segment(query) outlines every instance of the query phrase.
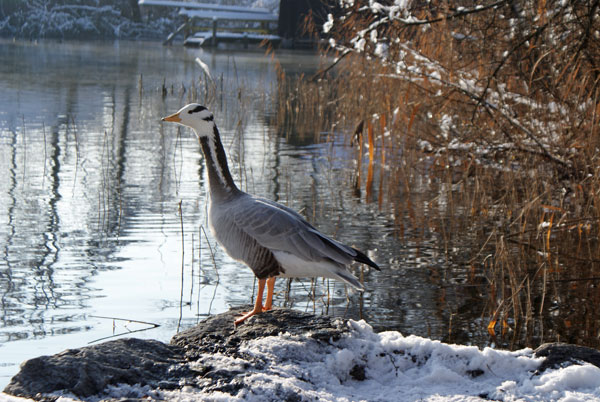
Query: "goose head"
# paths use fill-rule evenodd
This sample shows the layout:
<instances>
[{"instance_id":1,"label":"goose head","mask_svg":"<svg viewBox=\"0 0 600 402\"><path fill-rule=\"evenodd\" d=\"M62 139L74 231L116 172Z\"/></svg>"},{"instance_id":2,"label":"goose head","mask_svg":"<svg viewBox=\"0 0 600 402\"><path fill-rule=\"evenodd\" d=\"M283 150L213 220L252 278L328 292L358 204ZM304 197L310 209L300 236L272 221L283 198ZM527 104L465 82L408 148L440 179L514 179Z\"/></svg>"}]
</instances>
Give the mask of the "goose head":
<instances>
[{"instance_id":1,"label":"goose head","mask_svg":"<svg viewBox=\"0 0 600 402\"><path fill-rule=\"evenodd\" d=\"M183 107L177 112L161 119L163 121L172 122L192 128L199 138L204 137L213 136L215 124L213 114L204 106L196 103L192 103Z\"/></svg>"}]
</instances>

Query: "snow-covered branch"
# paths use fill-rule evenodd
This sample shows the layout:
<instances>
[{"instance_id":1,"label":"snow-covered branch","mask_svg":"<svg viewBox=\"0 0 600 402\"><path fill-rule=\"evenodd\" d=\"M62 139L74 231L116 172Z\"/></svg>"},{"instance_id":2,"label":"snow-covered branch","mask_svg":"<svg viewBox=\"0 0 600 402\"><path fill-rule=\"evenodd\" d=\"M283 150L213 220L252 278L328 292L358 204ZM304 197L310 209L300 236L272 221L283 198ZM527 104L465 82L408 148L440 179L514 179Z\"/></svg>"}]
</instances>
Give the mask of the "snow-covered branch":
<instances>
[{"instance_id":1,"label":"snow-covered branch","mask_svg":"<svg viewBox=\"0 0 600 402\"><path fill-rule=\"evenodd\" d=\"M470 113L471 129L455 133L465 142L473 141L471 131L489 126L488 132L479 136L492 144L498 142L501 135L519 143L519 147L544 156L549 161L570 170L570 175L581 175L571 162L577 152L571 145L576 132L589 136L598 99L593 95L599 88L600 57L592 49L599 50L600 18L589 14L597 1L584 4L565 1L549 2L541 6L520 5L501 0L470 7L452 7L443 2L422 3L400 0L384 4L373 1L351 1L341 0L338 5L341 11L329 15L322 31L330 36L329 45L344 55L353 54L379 64L387 70L386 75L416 85L427 92L432 100L444 98L459 100L458 109L450 114L455 122L465 127L465 112ZM461 94L459 99L452 98L453 94ZM591 117L592 121L576 124Z\"/></svg>"}]
</instances>

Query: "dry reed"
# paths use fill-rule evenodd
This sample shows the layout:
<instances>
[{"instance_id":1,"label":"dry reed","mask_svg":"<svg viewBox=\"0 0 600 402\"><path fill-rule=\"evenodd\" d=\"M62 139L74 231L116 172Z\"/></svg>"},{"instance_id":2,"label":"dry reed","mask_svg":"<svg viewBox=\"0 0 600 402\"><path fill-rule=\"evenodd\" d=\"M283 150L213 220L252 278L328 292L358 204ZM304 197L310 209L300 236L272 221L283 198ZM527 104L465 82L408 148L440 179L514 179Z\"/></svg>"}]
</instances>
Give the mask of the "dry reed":
<instances>
[{"instance_id":1,"label":"dry reed","mask_svg":"<svg viewBox=\"0 0 600 402\"><path fill-rule=\"evenodd\" d=\"M481 306L482 322L491 337L511 346L533 346L544 341L567 341L599 347L600 318L592 314L600 298L597 288L600 280L600 178L598 174L600 102L599 41L589 31L598 31L599 20L593 16L598 7L586 2L566 5L545 3L519 10L522 20L511 21L509 3L501 2L480 12L464 13L435 2L426 9L414 10L426 24L413 24L392 20L377 26L375 14L350 11L332 34L342 51L336 54L335 69L325 65L322 75L290 78L280 71L277 122L279 130L308 136L333 131L353 132L357 143L356 190L366 192L365 203L373 202L374 168L379 169L377 199L379 207L393 211L397 241L402 241L407 228L426 227L442 237L446 256L470 267L469 281L476 284L482 277L486 284L487 303ZM377 38L389 38L386 56L377 58L375 43L367 42L362 52L354 52L351 40L361 33L368 37L369 29L377 31ZM433 195L421 205L412 204L409 195L416 192ZM467 258L452 250L466 247ZM561 52L553 43L561 36ZM355 2L356 11L365 4Z\"/></svg>"}]
</instances>

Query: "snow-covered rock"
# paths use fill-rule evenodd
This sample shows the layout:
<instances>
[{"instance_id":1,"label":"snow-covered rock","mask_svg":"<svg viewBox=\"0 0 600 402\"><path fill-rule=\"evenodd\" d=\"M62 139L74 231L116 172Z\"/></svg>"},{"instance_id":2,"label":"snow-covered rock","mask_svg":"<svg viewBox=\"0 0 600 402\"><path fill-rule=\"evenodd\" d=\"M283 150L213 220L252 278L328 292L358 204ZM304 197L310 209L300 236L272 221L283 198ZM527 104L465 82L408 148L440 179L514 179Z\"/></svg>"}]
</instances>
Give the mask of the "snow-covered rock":
<instances>
[{"instance_id":1,"label":"snow-covered rock","mask_svg":"<svg viewBox=\"0 0 600 402\"><path fill-rule=\"evenodd\" d=\"M373 401L479 401L492 399L498 401L600 401L600 352L593 349L561 344L546 345L536 350L507 351L448 344L416 336L405 336L395 331L377 333L364 321L347 321L285 309L277 309L252 318L236 329L232 321L242 310L237 309L213 317L173 337L170 346L154 341L124 339L34 359L24 363L22 368L0 396L0 400L17 401L11 394L36 399L60 397L62 401L85 399L90 401L118 398L142 398L189 401L198 400L298 401L307 400L342 401L366 400Z\"/></svg>"}]
</instances>

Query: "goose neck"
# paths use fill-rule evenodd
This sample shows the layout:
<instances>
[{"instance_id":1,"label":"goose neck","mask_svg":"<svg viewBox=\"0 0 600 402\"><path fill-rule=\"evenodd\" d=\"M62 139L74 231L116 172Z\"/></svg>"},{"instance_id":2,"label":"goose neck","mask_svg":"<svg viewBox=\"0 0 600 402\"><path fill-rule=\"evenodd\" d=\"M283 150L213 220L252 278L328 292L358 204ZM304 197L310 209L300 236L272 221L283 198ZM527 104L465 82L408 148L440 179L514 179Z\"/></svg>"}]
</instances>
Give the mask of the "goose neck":
<instances>
[{"instance_id":1,"label":"goose neck","mask_svg":"<svg viewBox=\"0 0 600 402\"><path fill-rule=\"evenodd\" d=\"M225 152L217 127L214 125L213 135L199 137L208 172L210 194L213 199L217 199L228 198L239 192L237 187L234 182L229 170Z\"/></svg>"}]
</instances>

